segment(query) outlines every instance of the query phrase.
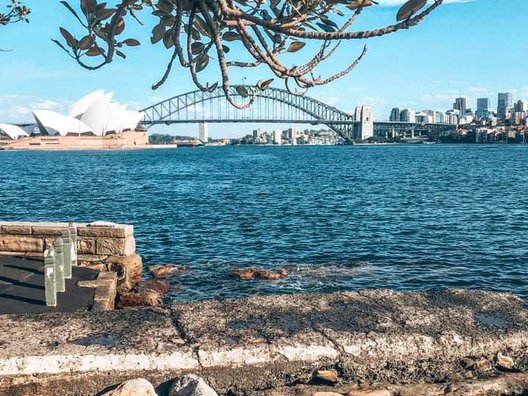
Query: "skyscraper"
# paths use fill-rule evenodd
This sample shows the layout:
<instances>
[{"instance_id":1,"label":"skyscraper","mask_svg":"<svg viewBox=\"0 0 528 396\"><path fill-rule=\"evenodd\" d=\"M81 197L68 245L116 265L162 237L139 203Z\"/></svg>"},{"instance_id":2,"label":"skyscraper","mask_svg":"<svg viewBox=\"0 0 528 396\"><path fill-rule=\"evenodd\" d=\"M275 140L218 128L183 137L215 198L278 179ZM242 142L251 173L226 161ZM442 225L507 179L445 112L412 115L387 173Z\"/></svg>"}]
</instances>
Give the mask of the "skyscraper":
<instances>
[{"instance_id":1,"label":"skyscraper","mask_svg":"<svg viewBox=\"0 0 528 396\"><path fill-rule=\"evenodd\" d=\"M478 98L477 101L477 108L476 115L477 119L484 119L489 117L490 109L490 102L489 98Z\"/></svg>"},{"instance_id":2,"label":"skyscraper","mask_svg":"<svg viewBox=\"0 0 528 396\"><path fill-rule=\"evenodd\" d=\"M415 117L415 112L411 109L402 109L400 115L400 121L404 122L408 122L412 123L416 122Z\"/></svg>"},{"instance_id":3,"label":"skyscraper","mask_svg":"<svg viewBox=\"0 0 528 396\"><path fill-rule=\"evenodd\" d=\"M461 114L464 114L467 108L467 99L464 97L458 97L460 98L456 98L454 103L453 105L453 109L455 110L459 110Z\"/></svg>"},{"instance_id":4,"label":"skyscraper","mask_svg":"<svg viewBox=\"0 0 528 396\"><path fill-rule=\"evenodd\" d=\"M400 109L398 108L393 108L391 112L390 119L390 121L394 121L399 122L400 120Z\"/></svg>"},{"instance_id":5,"label":"skyscraper","mask_svg":"<svg viewBox=\"0 0 528 396\"><path fill-rule=\"evenodd\" d=\"M507 115L511 110L513 105L513 97L511 93L499 93L498 96L497 117L500 121L504 121L506 119Z\"/></svg>"}]
</instances>

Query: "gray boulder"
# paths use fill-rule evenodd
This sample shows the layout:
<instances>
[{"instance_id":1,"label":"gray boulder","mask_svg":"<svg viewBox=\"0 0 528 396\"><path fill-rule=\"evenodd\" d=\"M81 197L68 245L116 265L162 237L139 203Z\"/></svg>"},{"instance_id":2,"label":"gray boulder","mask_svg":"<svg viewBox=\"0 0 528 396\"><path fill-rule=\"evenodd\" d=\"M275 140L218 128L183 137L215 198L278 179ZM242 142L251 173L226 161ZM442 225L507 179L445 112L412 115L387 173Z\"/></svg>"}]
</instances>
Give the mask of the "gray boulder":
<instances>
[{"instance_id":1,"label":"gray boulder","mask_svg":"<svg viewBox=\"0 0 528 396\"><path fill-rule=\"evenodd\" d=\"M195 375L186 375L175 380L169 392L169 396L218 396L216 392L210 387L207 384L203 379Z\"/></svg>"}]
</instances>

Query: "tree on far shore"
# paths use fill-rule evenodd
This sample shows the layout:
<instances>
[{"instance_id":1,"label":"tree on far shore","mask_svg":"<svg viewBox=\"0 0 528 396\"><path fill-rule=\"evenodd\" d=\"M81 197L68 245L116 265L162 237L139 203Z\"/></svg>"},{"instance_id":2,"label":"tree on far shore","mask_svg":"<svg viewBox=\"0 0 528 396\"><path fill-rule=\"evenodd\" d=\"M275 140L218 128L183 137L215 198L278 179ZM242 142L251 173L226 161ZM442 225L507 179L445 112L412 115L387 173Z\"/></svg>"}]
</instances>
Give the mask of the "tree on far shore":
<instances>
[{"instance_id":1,"label":"tree on far shore","mask_svg":"<svg viewBox=\"0 0 528 396\"><path fill-rule=\"evenodd\" d=\"M260 80L253 85L237 86L237 94L247 99L240 103L236 102L230 92L230 74L233 69L265 66L279 79L284 80L286 89L291 93L301 95L312 87L328 84L351 72L367 53L367 46L342 69L329 76L316 75L316 68L332 56L344 40L365 40L372 37L382 36L416 26L445 0L434 0L429 4L424 0L407 0L399 10L394 24L366 30L351 30L352 26L367 8L378 5L376 0L117 0L105 2L101 0L65 0L61 2L79 23L79 32L73 33L60 26L61 40L52 40L84 69L96 70L114 61L116 57L126 58L126 48L140 46L138 39L126 36L126 26L132 22L141 24L142 13L151 12L158 21L152 28L151 43L162 45L172 54L160 81L153 85L154 90L166 82L176 62L188 70L193 81L200 90L210 92L221 86L228 101L237 108L250 107L259 91L267 89L275 79ZM19 0L12 0L4 14L0 13L0 25L28 20L30 10ZM316 42L320 44L315 53L306 55L302 64L287 65L283 60L285 54L309 52L305 47L308 42ZM198 74L214 62L218 68L221 82L203 83ZM242 47L247 57L243 59L231 58L229 54L232 46Z\"/></svg>"}]
</instances>

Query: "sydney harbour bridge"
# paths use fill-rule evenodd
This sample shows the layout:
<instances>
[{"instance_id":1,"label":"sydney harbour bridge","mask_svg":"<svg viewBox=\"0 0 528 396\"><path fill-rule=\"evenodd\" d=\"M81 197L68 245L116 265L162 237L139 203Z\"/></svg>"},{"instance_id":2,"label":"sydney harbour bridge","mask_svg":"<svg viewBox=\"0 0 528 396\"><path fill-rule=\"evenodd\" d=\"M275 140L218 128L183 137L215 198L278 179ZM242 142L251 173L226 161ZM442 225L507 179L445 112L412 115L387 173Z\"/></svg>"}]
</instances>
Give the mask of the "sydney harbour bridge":
<instances>
[{"instance_id":1,"label":"sydney harbour bridge","mask_svg":"<svg viewBox=\"0 0 528 396\"><path fill-rule=\"evenodd\" d=\"M370 127L375 136L394 137L399 136L403 137L428 136L432 134L452 130L456 126L447 124L429 124L405 122L374 122L370 119L356 119L355 115L350 114L312 98L305 96L294 95L285 90L272 88L259 92L251 106L244 110L236 109L226 101L224 93L220 87L211 92L195 91L179 95L165 100L141 110L143 115L141 124L147 128L156 125L163 125L197 123L274 123L326 125L341 136L345 141L350 142L364 138L363 130ZM245 94L244 89L233 85L230 89L231 96L241 104L248 103L249 99ZM374 124L369 127L369 122Z\"/></svg>"}]
</instances>

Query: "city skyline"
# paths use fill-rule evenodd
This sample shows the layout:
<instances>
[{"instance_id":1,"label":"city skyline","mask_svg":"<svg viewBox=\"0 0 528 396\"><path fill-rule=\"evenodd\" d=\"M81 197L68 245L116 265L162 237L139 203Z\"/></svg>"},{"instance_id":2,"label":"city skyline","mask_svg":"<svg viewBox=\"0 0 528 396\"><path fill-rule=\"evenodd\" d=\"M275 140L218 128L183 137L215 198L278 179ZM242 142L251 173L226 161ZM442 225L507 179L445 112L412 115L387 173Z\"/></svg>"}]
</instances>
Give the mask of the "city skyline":
<instances>
[{"instance_id":1,"label":"city skyline","mask_svg":"<svg viewBox=\"0 0 528 396\"><path fill-rule=\"evenodd\" d=\"M524 15L528 14L528 4L521 0L511 0L506 8L497 4L496 0L449 1L417 28L388 37L369 41L370 53L352 74L330 85L310 90L308 95L352 114L356 105L365 104L372 106L376 120L388 119L392 107L443 110L450 109L455 97L466 96L469 107L476 111L476 98L490 97L492 109L496 107L496 92L511 92L515 100L528 98L528 77L522 72L523 66L510 46L504 46L501 41L511 37L521 46L528 41L523 33ZM28 5L34 9L30 24L8 26L0 40L0 48L13 50L1 54L0 73L3 83L3 89L0 95L0 122L22 122L31 119L30 109L38 108L66 112L75 99L97 88L115 92L117 100L137 109L178 94L196 89L187 75L179 69L159 91L151 91L150 86L160 77L169 53L163 48L151 46L148 42L149 31L136 26L131 26L131 35L137 35L145 45L129 52L127 61L119 61L100 71L90 72L83 70L51 43L50 39L58 37L57 15L61 17L61 24L75 31L75 22L69 18L67 10L58 3L44 7L36 0L27 0ZM364 12L372 20L379 20L375 25L390 21L394 16L394 8L403 1L380 1L381 6L370 8ZM213 137L240 134L240 126L210 125L209 135ZM357 44L344 42L346 49L336 54L334 63L345 63ZM198 134L195 125L170 128L169 133ZM240 79L247 77L247 82L255 82L258 72L245 72L240 74ZM217 80L216 70L203 72L204 80L213 81ZM321 74L329 73L332 65L321 68ZM462 38L452 33L455 28L463 33ZM248 131L255 129L253 125L243 129ZM273 86L283 88L277 80ZM150 61L145 68L145 59Z\"/></svg>"}]
</instances>

